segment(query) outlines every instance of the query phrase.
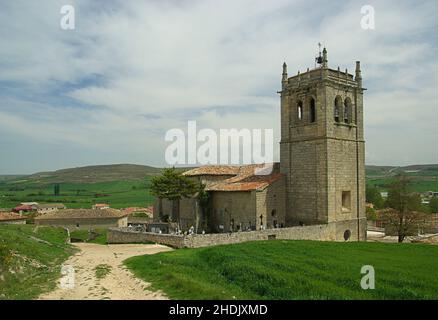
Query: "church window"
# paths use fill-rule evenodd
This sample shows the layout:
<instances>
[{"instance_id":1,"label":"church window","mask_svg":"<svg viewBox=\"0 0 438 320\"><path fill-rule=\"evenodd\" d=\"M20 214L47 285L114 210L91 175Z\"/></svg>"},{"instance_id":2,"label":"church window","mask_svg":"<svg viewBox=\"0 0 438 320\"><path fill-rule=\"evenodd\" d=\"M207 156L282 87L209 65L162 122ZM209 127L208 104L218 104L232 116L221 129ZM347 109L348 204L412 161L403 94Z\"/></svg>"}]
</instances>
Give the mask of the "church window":
<instances>
[{"instance_id":1,"label":"church window","mask_svg":"<svg viewBox=\"0 0 438 320\"><path fill-rule=\"evenodd\" d=\"M343 212L347 212L351 210L351 192L349 191L343 191L342 194L342 210Z\"/></svg>"},{"instance_id":2,"label":"church window","mask_svg":"<svg viewBox=\"0 0 438 320\"><path fill-rule=\"evenodd\" d=\"M316 121L316 109L315 100L312 98L311 97L310 104L310 122L312 123Z\"/></svg>"},{"instance_id":3,"label":"church window","mask_svg":"<svg viewBox=\"0 0 438 320\"><path fill-rule=\"evenodd\" d=\"M298 120L302 120L303 118L303 105L302 101L299 101L298 103L297 110L297 114Z\"/></svg>"}]
</instances>

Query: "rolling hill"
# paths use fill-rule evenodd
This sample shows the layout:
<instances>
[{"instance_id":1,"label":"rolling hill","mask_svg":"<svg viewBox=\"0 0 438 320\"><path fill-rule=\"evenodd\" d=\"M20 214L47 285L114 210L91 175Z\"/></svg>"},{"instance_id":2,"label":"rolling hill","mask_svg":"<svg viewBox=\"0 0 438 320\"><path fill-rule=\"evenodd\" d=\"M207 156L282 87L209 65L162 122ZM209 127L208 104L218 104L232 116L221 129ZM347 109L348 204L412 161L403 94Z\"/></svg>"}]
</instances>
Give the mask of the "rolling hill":
<instances>
[{"instance_id":1,"label":"rolling hill","mask_svg":"<svg viewBox=\"0 0 438 320\"><path fill-rule=\"evenodd\" d=\"M126 164L117 164L113 165L101 165L64 169L51 172L44 172L36 173L19 179L22 181L40 183L94 183L114 181L128 181L143 180L147 176L152 176L160 173L162 169L149 166Z\"/></svg>"},{"instance_id":2,"label":"rolling hill","mask_svg":"<svg viewBox=\"0 0 438 320\"><path fill-rule=\"evenodd\" d=\"M93 183L117 181L139 181L144 180L145 176L152 176L160 174L163 169L150 166L127 164L115 164L113 165L98 165L64 169L55 171L41 172L26 176L22 175L6 175L0 176L0 182L15 183L25 182L28 183L48 184L59 183ZM394 166L386 166L366 165L366 176L373 179L380 178L389 178L401 172L414 176L420 176L424 177L431 176L438 176L438 164L426 164L422 165L412 165L400 167ZM179 168L183 171L191 168Z\"/></svg>"}]
</instances>

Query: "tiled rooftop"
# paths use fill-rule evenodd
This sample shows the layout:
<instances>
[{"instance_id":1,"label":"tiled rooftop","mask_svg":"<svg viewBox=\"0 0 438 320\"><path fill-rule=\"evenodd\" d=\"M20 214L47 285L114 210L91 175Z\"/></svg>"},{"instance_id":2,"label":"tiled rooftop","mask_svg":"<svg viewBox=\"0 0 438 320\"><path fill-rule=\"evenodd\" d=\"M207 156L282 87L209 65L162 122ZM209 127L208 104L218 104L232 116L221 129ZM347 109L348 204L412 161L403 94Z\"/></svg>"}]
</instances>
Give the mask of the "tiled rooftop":
<instances>
[{"instance_id":1,"label":"tiled rooftop","mask_svg":"<svg viewBox=\"0 0 438 320\"><path fill-rule=\"evenodd\" d=\"M193 169L184 173L187 176L206 176L211 175L220 176L224 176L223 180L207 184L206 191L241 191L262 190L274 182L280 179L283 175L279 173L279 168L278 164L274 164L272 172L268 169L267 175L261 175L259 171L256 171L264 168L265 164L252 164L254 165L232 166L206 166Z\"/></svg>"},{"instance_id":2,"label":"tiled rooftop","mask_svg":"<svg viewBox=\"0 0 438 320\"><path fill-rule=\"evenodd\" d=\"M126 216L127 214L119 210L113 209L67 209L53 212L43 215L39 216L35 218L36 220L55 219L76 219L91 218L95 219L106 218L118 218Z\"/></svg>"}]
</instances>

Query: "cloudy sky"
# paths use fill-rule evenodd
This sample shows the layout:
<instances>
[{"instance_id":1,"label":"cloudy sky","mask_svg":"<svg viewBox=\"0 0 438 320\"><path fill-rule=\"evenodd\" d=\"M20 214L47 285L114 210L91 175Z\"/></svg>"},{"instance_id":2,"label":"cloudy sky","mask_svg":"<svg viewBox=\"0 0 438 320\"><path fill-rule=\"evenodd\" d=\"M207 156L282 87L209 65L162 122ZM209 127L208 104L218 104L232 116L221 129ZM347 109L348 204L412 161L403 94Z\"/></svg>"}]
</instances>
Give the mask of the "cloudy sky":
<instances>
[{"instance_id":1,"label":"cloudy sky","mask_svg":"<svg viewBox=\"0 0 438 320\"><path fill-rule=\"evenodd\" d=\"M278 142L280 114L278 94L283 60L288 63L290 75L313 66L318 41L328 47L329 67L354 70L354 61L361 60L364 86L368 88L365 98L366 164L399 165L426 163L438 163L438 116L437 1L386 1L240 0L148 0L142 1L110 0L52 0L38 1L0 0L0 174L25 173L94 164L133 163L164 166L165 132L172 128L187 128L187 120L196 120L199 128L273 128ZM76 30L64 30L60 27L61 7L67 4L74 5L76 13ZM362 30L361 25L361 7L368 4L375 8L375 30Z\"/></svg>"}]
</instances>

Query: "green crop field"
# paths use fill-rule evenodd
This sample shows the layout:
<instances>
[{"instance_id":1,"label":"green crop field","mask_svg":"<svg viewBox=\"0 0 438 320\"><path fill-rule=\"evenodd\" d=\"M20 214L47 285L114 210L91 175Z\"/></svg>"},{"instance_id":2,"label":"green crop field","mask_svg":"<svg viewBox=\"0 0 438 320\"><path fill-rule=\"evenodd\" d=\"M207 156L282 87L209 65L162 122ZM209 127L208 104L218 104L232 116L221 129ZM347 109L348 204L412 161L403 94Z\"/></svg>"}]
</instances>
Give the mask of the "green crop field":
<instances>
[{"instance_id":1,"label":"green crop field","mask_svg":"<svg viewBox=\"0 0 438 320\"><path fill-rule=\"evenodd\" d=\"M152 283L152 289L163 290L171 299L438 299L438 246L419 244L347 243L275 240L195 249L184 249L163 253L130 258L124 262L137 276ZM360 272L363 265L371 265L375 268L376 286L375 290L363 290L360 285L362 275Z\"/></svg>"},{"instance_id":2,"label":"green crop field","mask_svg":"<svg viewBox=\"0 0 438 320\"><path fill-rule=\"evenodd\" d=\"M43 227L38 227L27 225L0 225L0 261L3 261L5 255L10 256L10 262L7 270L3 270L0 280L0 299L32 299L37 297L42 293L47 292L55 288L61 269L61 264L72 254L77 251L70 245L66 244L67 234L65 230L61 228Z\"/></svg>"},{"instance_id":3,"label":"green crop field","mask_svg":"<svg viewBox=\"0 0 438 320\"><path fill-rule=\"evenodd\" d=\"M93 183L60 183L60 196L54 196L54 184L27 182L6 183L0 184L0 208L12 208L22 202L28 202L33 201L41 203L49 203L60 202L65 204L69 208L89 208L95 203L108 203L114 208L124 208L134 206L139 206L143 207L152 204L153 198L149 193L148 182L151 177L147 177L142 181L113 181Z\"/></svg>"}]
</instances>

